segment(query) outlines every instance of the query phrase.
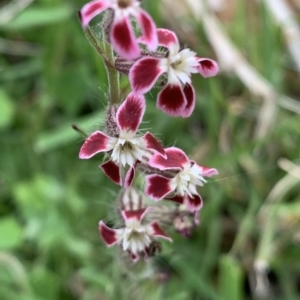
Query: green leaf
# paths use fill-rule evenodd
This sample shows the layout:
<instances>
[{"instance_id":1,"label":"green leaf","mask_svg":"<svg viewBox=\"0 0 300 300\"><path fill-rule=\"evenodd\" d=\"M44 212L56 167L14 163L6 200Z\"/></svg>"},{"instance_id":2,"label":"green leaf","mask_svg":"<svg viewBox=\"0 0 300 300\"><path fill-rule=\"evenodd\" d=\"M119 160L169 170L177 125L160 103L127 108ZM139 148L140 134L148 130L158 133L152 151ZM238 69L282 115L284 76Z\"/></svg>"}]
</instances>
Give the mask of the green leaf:
<instances>
[{"instance_id":1,"label":"green leaf","mask_svg":"<svg viewBox=\"0 0 300 300\"><path fill-rule=\"evenodd\" d=\"M38 27L43 26L54 24L65 20L70 17L73 12L72 6L68 5L61 5L54 7L30 7L22 12L15 18L3 26L4 29L14 31L25 30L30 29L34 27Z\"/></svg>"},{"instance_id":2,"label":"green leaf","mask_svg":"<svg viewBox=\"0 0 300 300\"><path fill-rule=\"evenodd\" d=\"M8 217L1 220L0 221L0 249L12 249L18 247L22 242L23 236L22 229L21 227L13 217Z\"/></svg>"},{"instance_id":3,"label":"green leaf","mask_svg":"<svg viewBox=\"0 0 300 300\"><path fill-rule=\"evenodd\" d=\"M4 128L9 126L13 118L14 111L14 107L13 103L11 99L6 93L3 89L0 89L0 129Z\"/></svg>"},{"instance_id":4,"label":"green leaf","mask_svg":"<svg viewBox=\"0 0 300 300\"><path fill-rule=\"evenodd\" d=\"M234 257L226 255L228 256L222 256L220 260L220 271L219 280L221 299L224 300L240 300L244 298L242 292L243 288L242 271L240 266L237 260Z\"/></svg>"}]
</instances>

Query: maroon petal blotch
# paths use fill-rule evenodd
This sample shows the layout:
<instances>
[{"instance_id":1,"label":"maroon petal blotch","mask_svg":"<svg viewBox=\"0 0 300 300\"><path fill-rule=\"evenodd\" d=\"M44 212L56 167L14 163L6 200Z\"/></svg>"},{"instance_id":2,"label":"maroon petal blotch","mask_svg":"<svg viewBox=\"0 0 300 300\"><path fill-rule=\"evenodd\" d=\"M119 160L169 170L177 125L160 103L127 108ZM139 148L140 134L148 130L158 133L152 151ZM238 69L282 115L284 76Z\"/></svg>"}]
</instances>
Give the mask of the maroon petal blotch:
<instances>
[{"instance_id":1,"label":"maroon petal blotch","mask_svg":"<svg viewBox=\"0 0 300 300\"><path fill-rule=\"evenodd\" d=\"M160 63L159 59L151 57L146 57L137 61L131 68L129 74L129 78L131 85L133 91L139 94L144 94L148 92L153 86L157 80L165 71L165 70L160 67Z\"/></svg>"},{"instance_id":2,"label":"maroon petal blotch","mask_svg":"<svg viewBox=\"0 0 300 300\"><path fill-rule=\"evenodd\" d=\"M136 59L141 55L139 47L135 38L133 30L130 23L129 19L125 17L117 21L113 22L112 27L110 33L110 40L112 44L115 51L122 57L128 60Z\"/></svg>"},{"instance_id":3,"label":"maroon petal blotch","mask_svg":"<svg viewBox=\"0 0 300 300\"><path fill-rule=\"evenodd\" d=\"M139 259L139 255L137 254L135 254L130 251L128 251L128 253L135 264Z\"/></svg>"},{"instance_id":4,"label":"maroon petal blotch","mask_svg":"<svg viewBox=\"0 0 300 300\"><path fill-rule=\"evenodd\" d=\"M184 168L184 165L189 164L190 162L188 158L184 152L180 149L175 147L165 148L165 153L168 159L164 159L161 155L154 154L150 159L148 162L149 166L162 170L170 169L179 170Z\"/></svg>"},{"instance_id":5,"label":"maroon petal blotch","mask_svg":"<svg viewBox=\"0 0 300 300\"><path fill-rule=\"evenodd\" d=\"M185 107L182 112L182 117L189 117L192 113L194 109L195 105L195 92L192 86L188 84L186 84L183 90L187 103Z\"/></svg>"},{"instance_id":6,"label":"maroon petal blotch","mask_svg":"<svg viewBox=\"0 0 300 300\"><path fill-rule=\"evenodd\" d=\"M112 246L118 242L116 231L116 230L110 228L105 225L103 221L100 221L99 224L99 231L104 241L108 246Z\"/></svg>"},{"instance_id":7,"label":"maroon petal blotch","mask_svg":"<svg viewBox=\"0 0 300 300\"><path fill-rule=\"evenodd\" d=\"M170 179L163 176L157 175L153 174L155 175L150 175L146 176L146 183L145 194L151 198L157 201L162 199L171 192L172 192L172 188L170 186Z\"/></svg>"},{"instance_id":8,"label":"maroon petal blotch","mask_svg":"<svg viewBox=\"0 0 300 300\"><path fill-rule=\"evenodd\" d=\"M124 188L126 189L130 187L134 178L135 174L135 166L132 166L127 172L125 177L124 184Z\"/></svg>"},{"instance_id":9,"label":"maroon petal blotch","mask_svg":"<svg viewBox=\"0 0 300 300\"><path fill-rule=\"evenodd\" d=\"M142 95L138 95L131 92L119 108L116 115L118 127L122 130L126 130L134 132L136 132L142 120L145 110L146 106L144 97Z\"/></svg>"},{"instance_id":10,"label":"maroon petal blotch","mask_svg":"<svg viewBox=\"0 0 300 300\"><path fill-rule=\"evenodd\" d=\"M198 58L199 66L197 67L197 71L205 78L215 76L218 72L219 71L218 64L213 60L206 58Z\"/></svg>"},{"instance_id":11,"label":"maroon petal blotch","mask_svg":"<svg viewBox=\"0 0 300 300\"><path fill-rule=\"evenodd\" d=\"M151 235L155 236L153 237L158 237L163 238L171 242L172 242L172 239L162 230L157 221L152 222L149 226L150 232L151 230Z\"/></svg>"},{"instance_id":12,"label":"maroon petal blotch","mask_svg":"<svg viewBox=\"0 0 300 300\"><path fill-rule=\"evenodd\" d=\"M93 133L86 140L80 149L79 158L84 159L88 159L96 154L100 152L106 152L111 150L112 148L109 146L108 141L111 138L100 131L97 131Z\"/></svg>"},{"instance_id":13,"label":"maroon petal blotch","mask_svg":"<svg viewBox=\"0 0 300 300\"><path fill-rule=\"evenodd\" d=\"M142 10L140 10L138 14L136 16L137 20L139 23L142 30L142 38L143 42L147 45L150 51L155 51L157 47L158 43L157 35L156 31L156 27L154 22L149 14Z\"/></svg>"},{"instance_id":14,"label":"maroon petal blotch","mask_svg":"<svg viewBox=\"0 0 300 300\"><path fill-rule=\"evenodd\" d=\"M167 84L163 90L158 94L157 101L157 108L161 110L167 114L174 117L181 116L182 112L185 108L187 104L184 93L183 92L180 84Z\"/></svg>"},{"instance_id":15,"label":"maroon petal blotch","mask_svg":"<svg viewBox=\"0 0 300 300\"><path fill-rule=\"evenodd\" d=\"M131 219L135 219L139 221L143 221L142 220L146 214L151 208L152 207L147 207L147 208L135 210L123 210L122 212L122 216L125 221L129 221Z\"/></svg>"},{"instance_id":16,"label":"maroon petal blotch","mask_svg":"<svg viewBox=\"0 0 300 300\"><path fill-rule=\"evenodd\" d=\"M186 195L185 198L185 203L189 211L193 212L198 211L201 209L203 204L202 199L200 196L201 195L193 195L193 197Z\"/></svg>"},{"instance_id":17,"label":"maroon petal blotch","mask_svg":"<svg viewBox=\"0 0 300 300\"><path fill-rule=\"evenodd\" d=\"M157 28L158 43L161 47L162 46L169 48L174 45L176 45L179 49L179 43L176 34L172 31L165 29L159 28L158 30Z\"/></svg>"},{"instance_id":18,"label":"maroon petal blotch","mask_svg":"<svg viewBox=\"0 0 300 300\"><path fill-rule=\"evenodd\" d=\"M147 132L143 137L144 142L146 143L146 147L149 149L153 150L158 153L162 155L165 159L166 157L164 149L157 139L149 132Z\"/></svg>"},{"instance_id":19,"label":"maroon petal blotch","mask_svg":"<svg viewBox=\"0 0 300 300\"><path fill-rule=\"evenodd\" d=\"M166 197L165 200L168 200L173 201L179 204L183 204L184 202L184 197L179 195L177 195L170 197Z\"/></svg>"},{"instance_id":20,"label":"maroon petal blotch","mask_svg":"<svg viewBox=\"0 0 300 300\"><path fill-rule=\"evenodd\" d=\"M99 166L103 171L112 181L121 186L122 186L122 181L120 171L120 167L111 160L109 160L109 161Z\"/></svg>"}]
</instances>

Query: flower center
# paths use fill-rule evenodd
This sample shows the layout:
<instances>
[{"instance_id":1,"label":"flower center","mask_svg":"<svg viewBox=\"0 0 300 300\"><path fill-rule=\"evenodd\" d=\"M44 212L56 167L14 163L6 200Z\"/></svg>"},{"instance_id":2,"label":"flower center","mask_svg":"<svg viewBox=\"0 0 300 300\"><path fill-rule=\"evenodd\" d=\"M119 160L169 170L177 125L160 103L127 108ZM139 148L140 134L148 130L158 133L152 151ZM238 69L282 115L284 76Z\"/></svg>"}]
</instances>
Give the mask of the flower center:
<instances>
[{"instance_id":1,"label":"flower center","mask_svg":"<svg viewBox=\"0 0 300 300\"><path fill-rule=\"evenodd\" d=\"M178 59L178 60L172 63L171 62L171 67L175 69L182 63L181 59Z\"/></svg>"},{"instance_id":2,"label":"flower center","mask_svg":"<svg viewBox=\"0 0 300 300\"><path fill-rule=\"evenodd\" d=\"M140 240L138 241L144 241L147 234L143 231L139 231L135 229L132 229L130 233L127 238L129 242L132 241L136 242L136 241Z\"/></svg>"},{"instance_id":3,"label":"flower center","mask_svg":"<svg viewBox=\"0 0 300 300\"><path fill-rule=\"evenodd\" d=\"M124 167L127 163L129 166L133 166L137 159L138 160L142 160L143 155L145 151L143 151L140 147L140 143L138 139L136 138L129 138L129 136L124 136L123 138L120 136L117 141L114 147L113 151L111 155L112 159L118 164L121 163Z\"/></svg>"},{"instance_id":4,"label":"flower center","mask_svg":"<svg viewBox=\"0 0 300 300\"><path fill-rule=\"evenodd\" d=\"M177 193L182 196L187 193L189 193L189 188L190 178L189 174L186 173L188 172L180 171L172 180L173 182L176 187L176 193Z\"/></svg>"},{"instance_id":5,"label":"flower center","mask_svg":"<svg viewBox=\"0 0 300 300\"><path fill-rule=\"evenodd\" d=\"M129 228L125 230L127 231L124 236L123 247L124 250L129 250L134 254L136 254L146 249L149 245L151 241L151 240L148 234L140 227L139 229L131 229Z\"/></svg>"},{"instance_id":6,"label":"flower center","mask_svg":"<svg viewBox=\"0 0 300 300\"><path fill-rule=\"evenodd\" d=\"M189 164L185 165L183 170L176 174L176 175L171 181L171 185L172 185L174 189L176 194L183 196L187 194L188 194L191 198L193 194L197 193L196 188L197 184L198 185L202 186L205 181L203 177L199 174L198 174L196 169L195 171L193 167L194 165L192 164Z\"/></svg>"},{"instance_id":7,"label":"flower center","mask_svg":"<svg viewBox=\"0 0 300 300\"><path fill-rule=\"evenodd\" d=\"M126 142L122 145L121 143L120 146L121 150L124 151L132 151L133 149L133 145L128 141L124 141Z\"/></svg>"},{"instance_id":8,"label":"flower center","mask_svg":"<svg viewBox=\"0 0 300 300\"><path fill-rule=\"evenodd\" d=\"M178 79L184 84L192 82L191 81L190 77L192 72L193 73L198 73L197 68L199 64L196 55L196 53L187 48L178 52L178 50L176 51L170 52L168 58L167 57L168 62L167 64L169 68L168 72L170 76L175 77L175 78L171 78L172 81L176 81L176 77L178 81Z\"/></svg>"},{"instance_id":9,"label":"flower center","mask_svg":"<svg viewBox=\"0 0 300 300\"><path fill-rule=\"evenodd\" d=\"M124 9L128 7L132 6L132 0L118 0L118 4L119 8Z\"/></svg>"}]
</instances>

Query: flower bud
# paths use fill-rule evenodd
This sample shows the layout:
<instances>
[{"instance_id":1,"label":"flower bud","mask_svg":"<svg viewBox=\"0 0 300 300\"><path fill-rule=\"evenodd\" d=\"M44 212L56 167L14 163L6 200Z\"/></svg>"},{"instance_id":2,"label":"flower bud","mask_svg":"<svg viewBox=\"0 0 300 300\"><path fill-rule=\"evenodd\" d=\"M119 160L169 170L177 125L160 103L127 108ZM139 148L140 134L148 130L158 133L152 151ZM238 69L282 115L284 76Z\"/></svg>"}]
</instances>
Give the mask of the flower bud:
<instances>
[{"instance_id":1,"label":"flower bud","mask_svg":"<svg viewBox=\"0 0 300 300\"><path fill-rule=\"evenodd\" d=\"M116 114L119 107L119 105L109 105L106 112L105 125L106 133L110 136L114 137L118 137L120 132L120 130L117 124L116 118Z\"/></svg>"}]
</instances>

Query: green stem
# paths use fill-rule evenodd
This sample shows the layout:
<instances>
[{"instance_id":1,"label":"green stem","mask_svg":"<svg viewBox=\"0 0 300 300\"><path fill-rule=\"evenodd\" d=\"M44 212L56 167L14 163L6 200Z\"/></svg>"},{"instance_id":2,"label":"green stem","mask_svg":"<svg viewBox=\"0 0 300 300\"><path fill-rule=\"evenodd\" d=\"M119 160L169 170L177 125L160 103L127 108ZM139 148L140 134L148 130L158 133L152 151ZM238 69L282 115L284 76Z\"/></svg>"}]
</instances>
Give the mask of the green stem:
<instances>
[{"instance_id":1,"label":"green stem","mask_svg":"<svg viewBox=\"0 0 300 300\"><path fill-rule=\"evenodd\" d=\"M120 96L120 92L119 73L115 67L115 60L112 46L104 40L100 45L100 40L96 36L89 26L83 30L85 35L90 43L96 51L102 58L106 69L108 80L109 98L109 102L111 105L115 104L119 104L121 101ZM105 35L103 32L103 39L105 39Z\"/></svg>"},{"instance_id":2,"label":"green stem","mask_svg":"<svg viewBox=\"0 0 300 300\"><path fill-rule=\"evenodd\" d=\"M119 73L114 66L115 65L114 58L115 60L112 46L104 40L103 45L104 43L104 48L106 59L107 57L107 61L108 62L104 61L107 73L108 79L109 96L110 102L111 105L115 104L119 104L121 102L120 95L120 88Z\"/></svg>"}]
</instances>

